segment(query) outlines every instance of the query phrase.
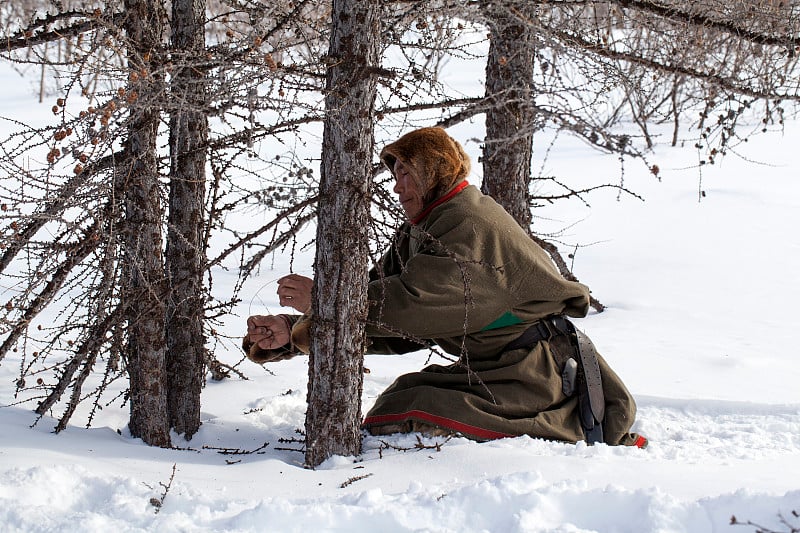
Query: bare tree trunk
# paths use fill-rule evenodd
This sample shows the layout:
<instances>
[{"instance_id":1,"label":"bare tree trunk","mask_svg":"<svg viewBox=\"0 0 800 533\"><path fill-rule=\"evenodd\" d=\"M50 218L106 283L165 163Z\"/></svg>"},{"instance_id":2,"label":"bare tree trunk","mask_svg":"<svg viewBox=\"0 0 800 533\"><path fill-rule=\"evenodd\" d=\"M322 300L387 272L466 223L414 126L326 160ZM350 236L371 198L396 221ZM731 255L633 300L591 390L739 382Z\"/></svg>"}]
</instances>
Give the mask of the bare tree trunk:
<instances>
[{"instance_id":1,"label":"bare tree trunk","mask_svg":"<svg viewBox=\"0 0 800 533\"><path fill-rule=\"evenodd\" d=\"M205 179L205 148L208 135L208 121L205 114L207 94L205 72L193 64L204 55L205 42L204 31L205 0L172 0L172 34L173 62L178 66L171 83L171 102L170 139L171 161L170 186L166 263L168 286L166 336L167 340L168 407L171 426L189 440L200 427L200 397L205 367L203 325L204 312L203 275L206 259L202 238Z\"/></svg>"},{"instance_id":2,"label":"bare tree trunk","mask_svg":"<svg viewBox=\"0 0 800 533\"><path fill-rule=\"evenodd\" d=\"M557 247L534 235L531 226L532 219L529 188L531 180L532 149L535 129L535 111L533 105L534 89L533 82L536 47L531 21L536 15L536 4L532 3L526 7L519 5L513 10L489 3L483 11L491 31L490 44L486 67L485 93L490 105L486 114L486 135L483 157L483 178L482 191L491 196L508 211L539 245L547 251L565 278L574 281L579 281L569 269ZM605 307L592 296L590 300L591 305L600 313Z\"/></svg>"},{"instance_id":3,"label":"bare tree trunk","mask_svg":"<svg viewBox=\"0 0 800 533\"><path fill-rule=\"evenodd\" d=\"M535 113L532 105L535 46L534 35L525 17L533 17L535 4L528 8L519 7L513 13L506 8L491 4L483 10L491 30L490 45L486 66L485 94L489 100L490 106L486 114L486 135L483 157L483 180L482 191L491 196L507 210L526 231L530 232L531 218L529 198L529 186L531 178L531 163Z\"/></svg>"},{"instance_id":4,"label":"bare tree trunk","mask_svg":"<svg viewBox=\"0 0 800 533\"><path fill-rule=\"evenodd\" d=\"M377 64L380 37L379 12L380 1L333 0L332 31L328 56L331 63L327 73L326 114L323 139L318 221L311 353L309 367L308 409L306 416L306 464L313 468L332 455L353 455L360 453L361 439L359 427L365 341L364 325L367 311L367 272L374 103L376 91L375 73L371 69Z\"/></svg>"},{"instance_id":5,"label":"bare tree trunk","mask_svg":"<svg viewBox=\"0 0 800 533\"><path fill-rule=\"evenodd\" d=\"M138 82L134 85L139 97L130 108L131 117L126 146L126 165L122 175L126 214L124 236L125 259L128 332L127 363L130 377L131 433L151 445L170 446L170 439L166 405L165 338L164 330L165 310L163 301L164 273L162 258L162 210L158 187L159 181L156 148L161 83L153 68L161 45L163 12L159 0L125 0L126 16L125 29L130 40L129 67L137 74Z\"/></svg>"}]
</instances>

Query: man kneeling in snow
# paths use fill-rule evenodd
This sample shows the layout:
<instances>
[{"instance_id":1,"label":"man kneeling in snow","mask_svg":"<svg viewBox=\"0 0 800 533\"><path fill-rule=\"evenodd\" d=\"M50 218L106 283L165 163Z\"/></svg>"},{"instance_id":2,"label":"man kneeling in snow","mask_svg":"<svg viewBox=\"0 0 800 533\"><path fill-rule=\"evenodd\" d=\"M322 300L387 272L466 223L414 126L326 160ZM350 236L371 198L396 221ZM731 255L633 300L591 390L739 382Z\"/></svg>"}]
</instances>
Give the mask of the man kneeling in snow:
<instances>
[{"instance_id":1,"label":"man kneeling in snow","mask_svg":"<svg viewBox=\"0 0 800 533\"><path fill-rule=\"evenodd\" d=\"M583 333L576 329L567 317L584 317L589 307L588 287L562 278L547 255L500 205L465 181L471 164L461 145L440 128L425 128L410 132L384 148L380 157L396 179L394 188L408 220L402 224L379 266L370 270L368 332L370 353L398 354L418 350L432 342L459 360L450 366L433 365L398 378L377 400L362 424L372 434L419 431L429 434L460 434L479 441L521 435L564 441L646 446L646 438L629 432L637 410L631 394ZM251 360L260 363L280 360L308 351L309 316L249 316L243 346ZM282 303L305 313L310 308L312 279L292 274L279 280L278 294Z\"/></svg>"}]
</instances>

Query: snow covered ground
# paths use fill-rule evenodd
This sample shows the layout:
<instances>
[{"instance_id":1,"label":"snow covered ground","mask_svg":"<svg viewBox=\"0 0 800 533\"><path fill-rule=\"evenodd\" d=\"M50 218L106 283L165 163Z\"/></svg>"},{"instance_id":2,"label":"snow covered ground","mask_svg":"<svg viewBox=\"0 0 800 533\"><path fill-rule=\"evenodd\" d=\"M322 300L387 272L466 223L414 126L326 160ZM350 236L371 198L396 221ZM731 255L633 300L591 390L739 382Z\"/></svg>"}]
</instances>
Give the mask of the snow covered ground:
<instances>
[{"instance_id":1,"label":"snow covered ground","mask_svg":"<svg viewBox=\"0 0 800 533\"><path fill-rule=\"evenodd\" d=\"M522 437L479 444L463 439L420 439L415 435L365 438L361 457L334 457L315 470L304 470L296 430L303 426L308 365L303 357L262 367L245 363L249 380L210 381L203 394L202 429L189 443L176 435L173 450L151 448L130 437L126 427L128 413L114 404L101 412L91 430L75 425L58 435L51 433L55 422L46 418L33 428L32 406L10 405L19 362L9 357L0 364L0 532L68 531L115 532L152 531L389 531L708 532L754 531L756 526L730 525L732 516L783 532L800 522L800 457L800 361L798 357L800 282L800 164L797 153L800 125L792 121L785 132L754 139L702 174L703 201L699 202L696 157L690 150L662 149L651 158L663 169L661 183L633 163L626 170L626 184L646 198L644 202L605 191L591 196L592 209L565 202L536 211L539 232L564 230L563 241L576 246L575 273L609 309L578 321L639 400L637 429L651 440L647 450L553 443ZM364 412L395 376L424 366L425 354L400 357L367 356L363 396ZM593 154L579 144L550 155L547 169L576 176L605 173L612 182L618 171L616 159ZM248 286L253 297L225 322L228 335L240 334L246 314L279 309L273 283L287 268L276 256L274 271L265 271ZM37 104L25 83L3 69L0 78L5 89L0 116L49 113L49 104ZM233 345L217 349L218 358L233 363L242 356ZM482 135L468 124L450 131L461 141ZM310 268L311 254L300 255L296 269ZM226 285L222 272L216 279L219 288ZM475 143L465 143L475 156Z\"/></svg>"}]
</instances>

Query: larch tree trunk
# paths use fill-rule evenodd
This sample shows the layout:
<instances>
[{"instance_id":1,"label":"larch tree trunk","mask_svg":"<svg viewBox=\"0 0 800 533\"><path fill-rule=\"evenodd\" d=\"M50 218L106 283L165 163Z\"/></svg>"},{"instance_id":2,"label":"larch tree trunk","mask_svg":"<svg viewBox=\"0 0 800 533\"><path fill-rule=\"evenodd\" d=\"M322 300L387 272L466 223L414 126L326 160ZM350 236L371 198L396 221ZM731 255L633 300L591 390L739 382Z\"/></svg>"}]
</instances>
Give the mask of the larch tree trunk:
<instances>
[{"instance_id":1,"label":"larch tree trunk","mask_svg":"<svg viewBox=\"0 0 800 533\"><path fill-rule=\"evenodd\" d=\"M163 34L163 12L160 0L125 0L126 17L125 28L130 44L128 60L134 82L130 87L139 95L129 108L130 122L125 148L125 167L122 171L125 212L124 240L126 281L125 294L128 329L127 363L130 380L130 430L133 436L142 438L149 445L170 446L170 438L166 404L167 400L165 357L165 340L164 271L162 249L162 207L159 192L159 174L156 154L161 92L163 85L156 68Z\"/></svg>"},{"instance_id":2,"label":"larch tree trunk","mask_svg":"<svg viewBox=\"0 0 800 533\"><path fill-rule=\"evenodd\" d=\"M483 10L490 29L490 44L486 67L485 93L489 100L490 106L486 114L486 135L482 160L483 176L482 192L491 196L507 210L526 231L530 232L531 220L529 191L535 112L532 104L534 59L536 50L534 36L523 16L527 15L534 16L534 3L527 10L521 6L513 12L501 5L491 3Z\"/></svg>"},{"instance_id":3,"label":"larch tree trunk","mask_svg":"<svg viewBox=\"0 0 800 533\"><path fill-rule=\"evenodd\" d=\"M378 61L380 35L379 12L380 3L376 0L332 0L332 25L326 86L326 117L324 125L315 266L315 282L312 307L314 317L311 330L311 352L309 364L308 407L306 418L306 464L313 469L332 455L354 455L360 453L361 443L360 425L368 277L367 272L374 105L376 90L375 67Z\"/></svg>"},{"instance_id":4,"label":"larch tree trunk","mask_svg":"<svg viewBox=\"0 0 800 533\"><path fill-rule=\"evenodd\" d=\"M570 281L579 281L571 271L556 246L535 235L531 226L530 186L533 140L536 129L536 113L533 104L534 92L533 79L536 48L535 34L530 23L536 15L537 4L518 5L512 10L499 4L487 3L483 9L490 31L490 46L487 58L485 92L490 104L486 114L486 137L484 142L482 191L491 196L508 211L537 244L547 251L563 276ZM599 312L604 311L604 305L591 295L589 304Z\"/></svg>"},{"instance_id":5,"label":"larch tree trunk","mask_svg":"<svg viewBox=\"0 0 800 533\"><path fill-rule=\"evenodd\" d=\"M204 305L203 278L206 256L202 238L206 156L205 151L208 133L206 76L204 70L196 65L198 58L204 57L205 41L204 26L205 0L172 0L172 59L175 66L171 83L170 153L171 157L166 265L168 284L166 336L167 342L168 408L171 427L189 440L200 427L200 398L205 368L205 340L203 334Z\"/></svg>"}]
</instances>

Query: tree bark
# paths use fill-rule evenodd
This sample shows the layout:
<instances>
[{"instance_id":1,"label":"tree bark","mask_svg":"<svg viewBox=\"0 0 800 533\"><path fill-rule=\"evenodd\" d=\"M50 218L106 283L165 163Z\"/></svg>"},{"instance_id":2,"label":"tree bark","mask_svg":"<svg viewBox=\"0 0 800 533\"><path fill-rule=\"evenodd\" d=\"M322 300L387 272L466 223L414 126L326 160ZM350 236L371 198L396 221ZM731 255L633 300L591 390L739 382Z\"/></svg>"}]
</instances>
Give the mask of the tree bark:
<instances>
[{"instance_id":1,"label":"tree bark","mask_svg":"<svg viewBox=\"0 0 800 533\"><path fill-rule=\"evenodd\" d=\"M360 452L361 397L365 343L364 327L367 311L367 272L372 151L373 147L373 122L376 81L372 68L377 64L380 38L379 11L380 1L333 0L332 25L326 86L326 117L324 126L318 220L311 351L309 366L308 408L306 416L306 464L314 468L332 455L354 455Z\"/></svg>"},{"instance_id":2,"label":"tree bark","mask_svg":"<svg viewBox=\"0 0 800 533\"><path fill-rule=\"evenodd\" d=\"M126 144L126 164L119 179L123 180L125 215L124 237L126 284L126 315L128 322L127 362L130 379L130 430L133 436L142 438L149 445L170 446L170 439L166 403L165 341L164 275L162 248L162 208L159 193L159 180L156 149L161 81L157 76L155 67L163 33L161 1L155 0L125 0L125 30L130 40L129 67L139 81L132 85L139 97L130 107L130 122Z\"/></svg>"},{"instance_id":3,"label":"tree bark","mask_svg":"<svg viewBox=\"0 0 800 533\"><path fill-rule=\"evenodd\" d=\"M535 112L532 105L534 56L536 51L534 35L523 15L534 17L535 3L527 8L520 5L513 13L506 8L492 3L483 9L490 29L490 45L486 66L485 94L489 100L489 108L486 114L486 135L482 160L483 166L483 178L482 191L491 196L507 210L526 231L530 232L531 220L529 191Z\"/></svg>"},{"instance_id":4,"label":"tree bark","mask_svg":"<svg viewBox=\"0 0 800 533\"><path fill-rule=\"evenodd\" d=\"M170 149L171 161L166 265L168 284L166 335L167 345L168 406L170 425L189 440L200 427L200 399L205 367L203 274L206 261L206 256L202 238L206 156L205 151L208 135L206 75L204 70L193 64L204 55L205 43L204 25L205 0L172 0L172 60L176 66L171 83Z\"/></svg>"}]
</instances>

